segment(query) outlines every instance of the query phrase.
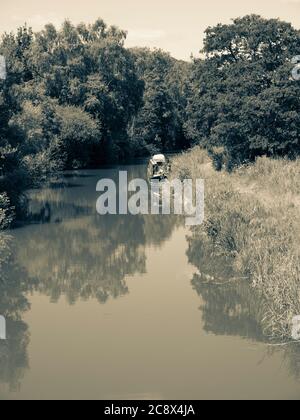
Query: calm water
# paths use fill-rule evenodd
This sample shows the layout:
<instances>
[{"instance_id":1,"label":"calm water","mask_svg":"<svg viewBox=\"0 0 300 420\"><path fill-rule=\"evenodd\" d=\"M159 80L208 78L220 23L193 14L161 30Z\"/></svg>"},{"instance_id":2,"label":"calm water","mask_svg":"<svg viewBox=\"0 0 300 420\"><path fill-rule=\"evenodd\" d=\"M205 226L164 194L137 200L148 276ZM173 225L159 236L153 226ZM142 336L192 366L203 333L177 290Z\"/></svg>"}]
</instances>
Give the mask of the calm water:
<instances>
[{"instance_id":1,"label":"calm water","mask_svg":"<svg viewBox=\"0 0 300 420\"><path fill-rule=\"evenodd\" d=\"M16 263L8 270L9 286L0 298L0 312L7 317L8 340L0 343L0 399L61 399L210 399L287 398L300 399L300 353L297 347L280 348L267 346L256 317L261 307L259 298L243 283L227 283L234 274L228 261L214 255L212 247L197 231L192 235L177 218L168 216L97 216L95 209L97 194L94 187L101 177L117 177L119 169L128 169L131 178L145 176L145 165L96 171L82 171L71 174L50 188L34 193L31 203L32 224L12 232ZM223 286L209 283L212 278L224 279Z\"/></svg>"}]
</instances>

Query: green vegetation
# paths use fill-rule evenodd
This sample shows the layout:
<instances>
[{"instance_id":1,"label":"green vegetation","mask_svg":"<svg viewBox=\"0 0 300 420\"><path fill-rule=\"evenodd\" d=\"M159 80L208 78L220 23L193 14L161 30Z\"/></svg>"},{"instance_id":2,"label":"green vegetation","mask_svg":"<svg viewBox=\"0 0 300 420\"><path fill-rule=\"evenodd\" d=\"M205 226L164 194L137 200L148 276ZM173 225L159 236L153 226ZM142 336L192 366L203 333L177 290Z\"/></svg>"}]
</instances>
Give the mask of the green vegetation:
<instances>
[{"instance_id":1,"label":"green vegetation","mask_svg":"<svg viewBox=\"0 0 300 420\"><path fill-rule=\"evenodd\" d=\"M178 61L162 51L143 48L125 49L126 32L114 27L108 27L100 18L92 25L81 24L74 26L67 20L59 30L49 23L41 32L35 33L26 26L19 28L16 34L4 34L0 43L0 54L5 57L7 65L7 79L0 81L0 193L5 193L18 219L26 210L26 199L22 193L30 187L38 186L54 174L64 169L95 167L105 163L125 161L130 157L147 155L160 151L179 151L199 144L207 149L214 161L215 168L219 170L225 165L229 171L242 164L255 161L258 156L279 156L294 159L299 155L300 121L300 84L291 78L292 58L300 52L300 33L289 24L278 20L267 20L255 15L235 19L232 24L208 28L205 35L203 57L188 63Z\"/></svg>"},{"instance_id":2,"label":"green vegetation","mask_svg":"<svg viewBox=\"0 0 300 420\"><path fill-rule=\"evenodd\" d=\"M254 165L246 165L231 173L214 171L212 163L205 150L197 148L174 159L173 166L173 175L177 177L185 174L192 177L205 179L206 190L205 209L206 213L204 226L193 228L189 240L189 253L199 270L205 270L205 266L199 263L203 260L203 244L209 242L204 248L218 256L212 281L219 283L228 281L228 276L234 282L242 277L250 281L255 293L261 298L260 310L255 312L265 336L280 339L291 338L292 319L300 313L300 256L299 252L300 224L299 212L300 200L300 161L277 160L264 157L258 159Z\"/></svg>"},{"instance_id":3,"label":"green vegetation","mask_svg":"<svg viewBox=\"0 0 300 420\"><path fill-rule=\"evenodd\" d=\"M185 132L193 144L200 144L206 147L214 158L215 166L219 170L224 164L228 170L245 163L254 161L257 156L277 156L294 158L300 154L300 84L291 77L292 65L292 58L300 53L300 32L295 30L290 24L276 20L267 20L255 15L237 19L230 25L221 25L207 29L204 45L206 60L195 60L191 73L187 100Z\"/></svg>"},{"instance_id":4,"label":"green vegetation","mask_svg":"<svg viewBox=\"0 0 300 420\"><path fill-rule=\"evenodd\" d=\"M292 58L300 53L300 33L289 24L278 20L267 20L255 15L235 19L231 25L219 25L206 31L203 56L188 63L177 61L162 51L137 48L125 49L126 32L114 27L109 27L100 19L91 25L82 24L75 26L66 21L59 31L51 23L38 33L25 26L18 29L16 34L4 34L0 43L0 54L6 58L8 78L0 81L0 229L7 229L15 218L21 218L27 211L26 189L40 185L52 176L65 169L96 167L106 163L125 161L130 157L144 156L160 151L177 151L196 146L194 150L176 159L174 173L181 178L190 176L206 178L206 233L221 256L234 261L234 270L251 280L251 284L263 296L265 304L259 321L265 334L278 338L290 337L291 318L300 313L299 278L299 214L300 84L291 77ZM9 256L5 252L9 238L2 233L0 237L0 269ZM191 237L191 247L197 248L198 235L203 231L196 228Z\"/></svg>"},{"instance_id":5,"label":"green vegetation","mask_svg":"<svg viewBox=\"0 0 300 420\"><path fill-rule=\"evenodd\" d=\"M133 49L132 52L135 60L138 77L142 79L144 83L144 88L143 103L137 114L134 118L129 130L131 143L137 155L143 156L161 151L170 151L186 149L190 144L187 140L183 130L186 102L184 90L190 67L188 63L177 61L161 51L157 51L153 53L146 49Z\"/></svg>"},{"instance_id":6,"label":"green vegetation","mask_svg":"<svg viewBox=\"0 0 300 420\"><path fill-rule=\"evenodd\" d=\"M26 26L19 28L16 34L4 34L0 46L0 54L5 57L7 66L7 79L0 81L0 192L6 193L19 218L27 205L21 193L30 187L38 186L60 170L76 168L95 167L105 163L124 161L129 157L147 155L154 152L186 148L188 144L183 133L183 118L184 104L182 93L185 77L189 64L175 61L166 53L144 49L127 50L123 45L127 34L115 27L107 27L102 20L98 20L92 25L73 25L67 20L59 31L50 23L41 32L35 33Z\"/></svg>"}]
</instances>

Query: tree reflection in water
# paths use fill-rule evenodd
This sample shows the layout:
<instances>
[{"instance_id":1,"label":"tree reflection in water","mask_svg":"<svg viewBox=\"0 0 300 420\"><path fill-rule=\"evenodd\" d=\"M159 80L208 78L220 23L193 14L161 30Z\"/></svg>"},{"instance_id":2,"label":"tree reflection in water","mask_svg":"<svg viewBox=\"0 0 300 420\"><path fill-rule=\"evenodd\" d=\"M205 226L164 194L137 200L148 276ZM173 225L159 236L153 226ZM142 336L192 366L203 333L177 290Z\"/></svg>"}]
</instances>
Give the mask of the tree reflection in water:
<instances>
[{"instance_id":1,"label":"tree reflection in water","mask_svg":"<svg viewBox=\"0 0 300 420\"><path fill-rule=\"evenodd\" d=\"M19 266L14 259L13 255L13 245L9 239L2 242L1 253L2 261L0 279L0 314L5 317L7 326L7 339L4 341L0 341L0 384L4 384L8 386L11 391L17 390L24 375L28 367L28 360L27 349L29 342L29 332L27 324L23 322L22 316L30 307L26 294L34 289L34 282L28 277L26 271Z\"/></svg>"},{"instance_id":2,"label":"tree reflection in water","mask_svg":"<svg viewBox=\"0 0 300 420\"><path fill-rule=\"evenodd\" d=\"M94 215L72 219L60 224L51 224L40 226L25 230L19 240L19 259L24 265L30 276L38 279L37 291L49 296L52 301L57 301L61 296L65 296L71 305L79 299L95 298L101 303L105 303L109 297L116 298L128 293L125 277L133 275L137 273L142 274L146 272L146 260L145 249L146 245L154 245L158 246L170 236L177 223L176 220L163 217L121 216L109 216L101 217Z\"/></svg>"},{"instance_id":3,"label":"tree reflection in water","mask_svg":"<svg viewBox=\"0 0 300 420\"><path fill-rule=\"evenodd\" d=\"M35 225L23 230L21 235L18 235L18 258L22 263L31 277L38 278L37 290L49 296L52 301L56 301L62 296L66 296L69 303L74 303L79 299L95 298L101 303L105 303L110 297L115 298L127 294L128 290L125 280L126 276L138 273L143 274L146 270L145 247L150 245L161 246L171 235L174 229L180 222L176 216L146 216L116 215L98 216L95 206L97 197L96 188L97 180L103 177L118 179L119 170L107 170L107 171L71 174L67 176L68 183L66 189L63 182L59 182L58 186L36 192L31 195L30 217ZM145 177L145 165L127 167L129 179ZM49 223L45 223L45 215L49 216Z\"/></svg>"},{"instance_id":4,"label":"tree reflection in water","mask_svg":"<svg viewBox=\"0 0 300 420\"><path fill-rule=\"evenodd\" d=\"M291 375L300 380L300 344L292 343L287 346L271 346L268 338L263 334L262 321L266 308L267 303L261 294L251 287L249 280L240 279L240 274L234 270L233 259L226 257L201 228L194 228L188 236L188 249L187 253L190 263L198 269L198 273L193 276L192 286L202 300L201 311L205 331L216 335L238 336L266 345L266 355L272 355L280 351Z\"/></svg>"},{"instance_id":5,"label":"tree reflection in water","mask_svg":"<svg viewBox=\"0 0 300 420\"><path fill-rule=\"evenodd\" d=\"M15 238L15 258L9 257L11 253L9 248L1 249L6 263L1 268L0 291L0 313L7 318L8 341L0 342L0 383L8 384L11 389L17 389L28 366L27 348L29 341L29 333L27 325L22 321L22 316L29 308L27 296L29 292L36 291L48 296L53 302L64 296L71 305L80 299L87 300L92 298L103 304L110 298L118 298L125 295L129 292L125 277L145 273L147 269L146 246L160 247L170 238L174 229L184 221L173 216L100 216L96 214L95 205L96 200L95 185L96 181L89 177L76 179L70 189L71 176L67 188L58 187L37 192L32 196L30 213L32 225L12 233ZM188 238L188 260L199 270L192 280L192 286L202 299L201 311L205 330L216 335L238 336L253 340L267 345L268 341L261 328L265 302L262 297L252 289L247 281L231 280L240 276L233 268L232 260L224 256L200 228L194 228ZM282 351L292 375L300 377L300 348L294 345L286 348L266 348L268 353ZM133 177L141 177L139 173L133 173Z\"/></svg>"},{"instance_id":6,"label":"tree reflection in water","mask_svg":"<svg viewBox=\"0 0 300 420\"><path fill-rule=\"evenodd\" d=\"M28 293L35 291L49 296L52 301L56 301L64 295L70 304L74 304L78 299L96 299L103 304L110 298L118 298L129 293L125 278L137 273L142 274L146 272L146 246L160 247L171 235L173 230L182 222L175 217L145 216L100 216L96 214L95 204L97 198L95 188L98 176L78 174L72 184L73 177L69 176L67 187L64 183L52 188L31 192L29 215L30 225L12 232L14 251L9 248L9 240L1 250L1 254L6 262L1 268L0 291L0 314L6 316L8 333L7 340L0 343L0 384L8 384L11 389L17 389L28 366L27 348L30 340L28 327L22 320L22 315L31 308L26 297ZM141 176L140 172L144 170L143 166L131 173L131 178Z\"/></svg>"}]
</instances>

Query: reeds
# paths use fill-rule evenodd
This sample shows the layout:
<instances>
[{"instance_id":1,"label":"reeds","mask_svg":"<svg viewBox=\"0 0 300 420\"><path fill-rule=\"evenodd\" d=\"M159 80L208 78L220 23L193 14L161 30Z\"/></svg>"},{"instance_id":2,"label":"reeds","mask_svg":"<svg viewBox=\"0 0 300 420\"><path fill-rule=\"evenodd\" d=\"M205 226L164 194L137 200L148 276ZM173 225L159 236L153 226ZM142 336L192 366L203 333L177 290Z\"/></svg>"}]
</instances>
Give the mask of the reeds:
<instances>
[{"instance_id":1,"label":"reeds","mask_svg":"<svg viewBox=\"0 0 300 420\"><path fill-rule=\"evenodd\" d=\"M234 258L235 269L248 278L254 288L264 296L264 305L260 320L265 335L273 339L291 339L293 317L300 315L300 255L299 251L300 237L300 161L275 160L264 157L258 159L255 164L242 167L231 174L215 171L205 151L198 147L173 159L173 177L184 177L201 178L205 180L205 224L199 228L212 238L216 246Z\"/></svg>"}]
</instances>

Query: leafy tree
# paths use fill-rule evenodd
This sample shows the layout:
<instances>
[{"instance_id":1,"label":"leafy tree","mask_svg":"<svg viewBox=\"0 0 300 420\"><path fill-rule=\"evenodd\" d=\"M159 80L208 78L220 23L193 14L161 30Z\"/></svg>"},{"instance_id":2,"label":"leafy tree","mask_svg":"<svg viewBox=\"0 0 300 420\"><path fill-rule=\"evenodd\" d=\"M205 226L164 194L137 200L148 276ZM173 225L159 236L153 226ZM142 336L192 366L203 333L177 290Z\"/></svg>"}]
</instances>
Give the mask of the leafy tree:
<instances>
[{"instance_id":1,"label":"leafy tree","mask_svg":"<svg viewBox=\"0 0 300 420\"><path fill-rule=\"evenodd\" d=\"M38 185L57 170L75 167L82 167L125 158L131 151L128 140L127 127L140 106L143 92L143 85L136 73L132 54L123 47L126 33L115 27L107 27L103 21L99 19L92 25L81 24L76 27L66 20L59 31L52 25L46 25L42 31L35 33L26 26L19 28L16 34L4 34L0 46L0 52L7 60L7 79L0 81L0 155L1 161L0 193L7 193L10 201L19 216L23 208L22 192L27 188Z\"/></svg>"},{"instance_id":2,"label":"leafy tree","mask_svg":"<svg viewBox=\"0 0 300 420\"><path fill-rule=\"evenodd\" d=\"M290 78L291 67L289 63L300 48L300 35L290 24L273 19L267 20L255 15L234 20L232 25L219 25L206 31L205 47L206 59L194 61L189 83L187 112L186 133L192 142L199 143L208 148L215 160L216 165L219 169L224 162L230 171L234 166L253 160L259 155L278 156L296 156L299 152L299 142L300 128L298 114L300 102L299 85Z\"/></svg>"},{"instance_id":3,"label":"leafy tree","mask_svg":"<svg viewBox=\"0 0 300 420\"><path fill-rule=\"evenodd\" d=\"M137 154L142 155L159 151L169 151L177 149L179 145L183 148L186 142L182 131L183 121L183 115L185 108L185 103L182 99L183 79L182 81L180 70L186 70L186 66L182 63L178 63L167 54L159 50L152 52L146 49L135 49L131 52L134 52L137 72L144 82L145 87L144 91L143 104L133 121L129 131L133 148Z\"/></svg>"},{"instance_id":4,"label":"leafy tree","mask_svg":"<svg viewBox=\"0 0 300 420\"><path fill-rule=\"evenodd\" d=\"M36 41L32 50L32 66L45 91L45 95L58 100L60 105L72 105L81 107L97 119L100 132L101 148L95 154L96 163L100 161L122 159L128 154L127 139L127 125L140 106L143 86L136 75L132 55L123 47L126 33L115 27L108 28L101 19L92 25L81 24L76 27L66 21L59 32L51 25L46 26L44 30L36 35Z\"/></svg>"},{"instance_id":5,"label":"leafy tree","mask_svg":"<svg viewBox=\"0 0 300 420\"><path fill-rule=\"evenodd\" d=\"M94 146L97 146L99 139L99 132L97 123L91 116L81 109L73 106L59 107L57 111L59 112L59 124L60 128L59 133L59 144L61 144L61 151L67 158L66 163L66 167L70 168L78 166L80 167L89 165L91 157L90 152Z\"/></svg>"}]
</instances>

